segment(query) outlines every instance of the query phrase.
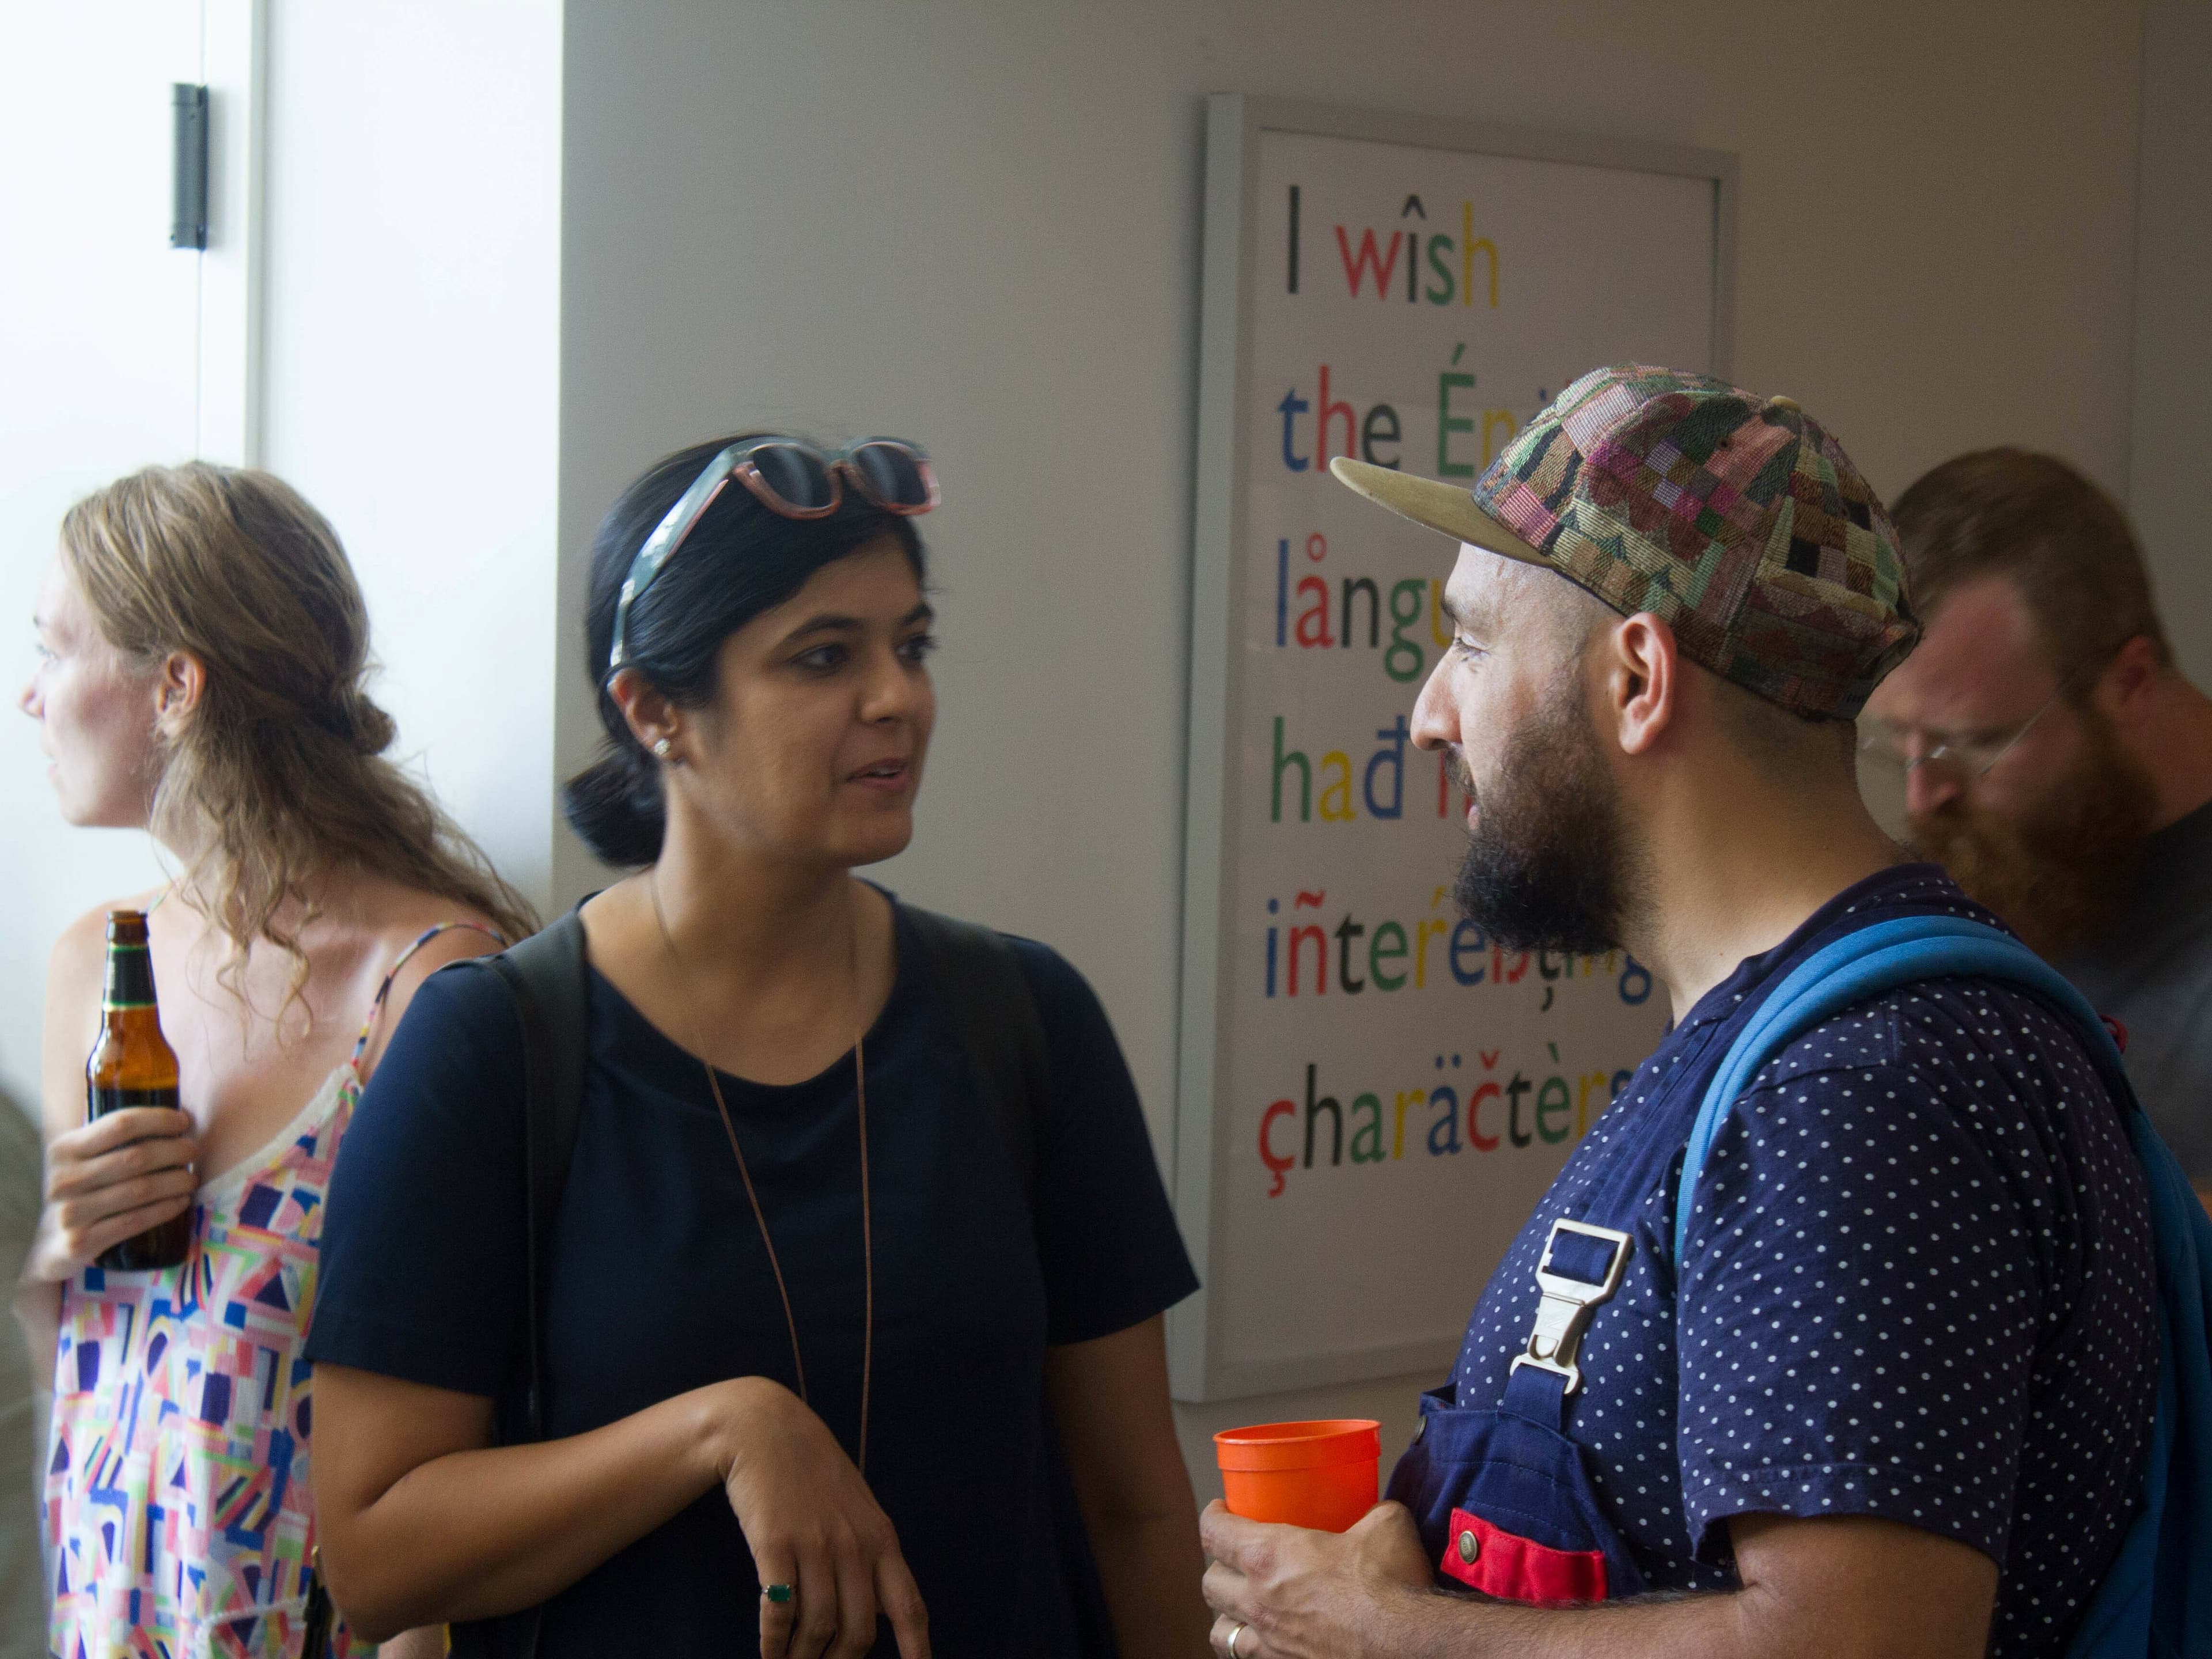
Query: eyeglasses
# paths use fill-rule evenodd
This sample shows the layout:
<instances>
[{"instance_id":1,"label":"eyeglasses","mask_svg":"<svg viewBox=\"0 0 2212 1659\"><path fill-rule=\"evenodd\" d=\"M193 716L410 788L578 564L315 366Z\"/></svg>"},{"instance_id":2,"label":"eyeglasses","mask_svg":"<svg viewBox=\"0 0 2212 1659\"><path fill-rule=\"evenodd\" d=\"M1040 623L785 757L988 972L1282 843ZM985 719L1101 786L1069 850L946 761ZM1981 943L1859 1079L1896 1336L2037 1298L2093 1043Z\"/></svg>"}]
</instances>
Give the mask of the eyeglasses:
<instances>
[{"instance_id":1,"label":"eyeglasses","mask_svg":"<svg viewBox=\"0 0 2212 1659\"><path fill-rule=\"evenodd\" d=\"M865 500L884 512L904 517L927 514L941 500L937 479L925 451L904 441L880 437L861 441L830 456L797 439L769 437L745 441L721 450L670 508L634 556L618 599L608 665L609 674L625 663L627 623L634 602L647 590L733 476L770 511L787 519L807 520L830 517L841 507L847 482Z\"/></svg>"},{"instance_id":2,"label":"eyeglasses","mask_svg":"<svg viewBox=\"0 0 2212 1659\"><path fill-rule=\"evenodd\" d=\"M1978 738L1954 738L1937 742L1921 755L1906 755L1895 730L1878 722L1862 744L1862 751L1900 768L1906 774L1931 764L1957 768L1975 782L1983 778L2022 740L2045 714L2065 694L2068 682L2063 681L2044 704L2012 732Z\"/></svg>"}]
</instances>

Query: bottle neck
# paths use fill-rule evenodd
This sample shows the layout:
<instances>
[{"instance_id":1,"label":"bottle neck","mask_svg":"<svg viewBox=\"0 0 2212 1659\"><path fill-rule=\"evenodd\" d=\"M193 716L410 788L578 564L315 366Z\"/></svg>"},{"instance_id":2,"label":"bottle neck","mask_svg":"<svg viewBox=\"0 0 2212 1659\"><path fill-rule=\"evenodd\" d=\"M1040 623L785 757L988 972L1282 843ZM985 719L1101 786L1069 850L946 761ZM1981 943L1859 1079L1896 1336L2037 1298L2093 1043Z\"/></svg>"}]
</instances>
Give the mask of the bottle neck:
<instances>
[{"instance_id":1,"label":"bottle neck","mask_svg":"<svg viewBox=\"0 0 2212 1659\"><path fill-rule=\"evenodd\" d=\"M103 1016L112 1023L118 1016L141 1010L152 1012L156 1002L149 949L144 945L110 944L107 951L102 1005Z\"/></svg>"}]
</instances>

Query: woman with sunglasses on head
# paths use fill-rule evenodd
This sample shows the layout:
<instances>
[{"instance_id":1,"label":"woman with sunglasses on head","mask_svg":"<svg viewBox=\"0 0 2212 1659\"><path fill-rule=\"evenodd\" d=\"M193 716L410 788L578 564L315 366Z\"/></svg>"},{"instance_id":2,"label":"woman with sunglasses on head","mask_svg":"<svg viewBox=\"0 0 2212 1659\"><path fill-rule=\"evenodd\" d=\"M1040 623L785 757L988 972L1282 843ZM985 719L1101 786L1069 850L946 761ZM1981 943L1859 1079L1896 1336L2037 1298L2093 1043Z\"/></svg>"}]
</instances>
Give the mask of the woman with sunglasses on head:
<instances>
[{"instance_id":1,"label":"woman with sunglasses on head","mask_svg":"<svg viewBox=\"0 0 2212 1659\"><path fill-rule=\"evenodd\" d=\"M176 1054L179 1107L130 1106L88 1122L87 1059L103 1028L104 908L64 934L49 963L43 1062L46 1193L16 1307L56 1389L45 1488L54 1655L299 1656L309 1639L313 1415L304 1357L331 1164L394 1024L432 968L530 932L529 909L408 774L385 757L395 729L362 689L369 664L367 611L345 555L327 521L291 489L269 474L198 464L151 468L105 487L70 509L36 605L41 662L20 702L35 720L64 817L75 824L150 830L178 871L167 887L137 897L163 1035ZM109 1251L185 1218L182 1261L122 1271ZM443 1651L424 1631L408 1651Z\"/></svg>"},{"instance_id":2,"label":"woman with sunglasses on head","mask_svg":"<svg viewBox=\"0 0 2212 1659\"><path fill-rule=\"evenodd\" d=\"M646 472L609 512L593 550L586 645L609 752L568 787L570 821L609 863L641 867L577 912L586 962L580 1110L552 1223L533 1234L526 1176L529 1053L509 986L480 966L440 975L396 1039L337 1176L324 1296L313 1339L330 1583L356 1630L454 1620L457 1650L516 1652L556 1656L726 1651L757 1632L763 1657L1098 1655L1195 1659L1207 1651L1194 1508L1168 1406L1161 1313L1194 1287L1115 1036L1087 984L1047 948L973 931L1010 963L1016 995L971 1021L975 991L939 945L947 927L851 874L904 848L934 715L922 549L912 521L937 499L927 461L909 445L876 440L831 458L793 440L752 437L682 451ZM1031 1174L994 1103L991 1054L1030 1003L1041 1036ZM525 1376L542 1376L542 1439L503 1432ZM532 1285L543 1285L539 1370L530 1363Z\"/></svg>"}]
</instances>

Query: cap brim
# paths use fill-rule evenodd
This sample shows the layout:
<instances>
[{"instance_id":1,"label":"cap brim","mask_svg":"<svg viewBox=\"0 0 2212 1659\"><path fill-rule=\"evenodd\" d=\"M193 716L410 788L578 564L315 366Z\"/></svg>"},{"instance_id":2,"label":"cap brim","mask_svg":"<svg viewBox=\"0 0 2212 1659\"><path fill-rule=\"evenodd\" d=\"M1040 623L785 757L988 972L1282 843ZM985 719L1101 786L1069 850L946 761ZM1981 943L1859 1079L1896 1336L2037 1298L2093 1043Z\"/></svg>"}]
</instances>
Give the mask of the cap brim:
<instances>
[{"instance_id":1,"label":"cap brim","mask_svg":"<svg viewBox=\"0 0 2212 1659\"><path fill-rule=\"evenodd\" d=\"M1543 553L1481 510L1466 489L1341 456L1333 459L1329 469L1339 481L1369 500L1422 526L1507 557L1548 567L1551 562Z\"/></svg>"}]
</instances>

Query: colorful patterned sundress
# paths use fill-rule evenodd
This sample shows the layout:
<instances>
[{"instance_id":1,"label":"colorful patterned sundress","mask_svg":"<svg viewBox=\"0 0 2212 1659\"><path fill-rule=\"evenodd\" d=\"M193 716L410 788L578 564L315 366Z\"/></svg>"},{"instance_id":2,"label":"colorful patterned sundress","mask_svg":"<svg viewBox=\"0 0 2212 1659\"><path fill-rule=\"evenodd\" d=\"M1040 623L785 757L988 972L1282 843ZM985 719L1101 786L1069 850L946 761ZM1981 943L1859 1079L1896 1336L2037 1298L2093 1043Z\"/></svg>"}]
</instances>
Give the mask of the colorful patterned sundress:
<instances>
[{"instance_id":1,"label":"colorful patterned sundress","mask_svg":"<svg viewBox=\"0 0 2212 1659\"><path fill-rule=\"evenodd\" d=\"M310 1368L302 1354L315 1293L323 1208L336 1158L363 1084L359 1066L397 975L418 948L457 922L428 930L392 963L353 1049L289 1126L259 1152L199 1189L191 1248L179 1267L114 1273L90 1267L64 1288L45 1501L54 1590L49 1641L53 1659L289 1659L299 1654L314 1532L309 1480ZM331 1638L333 1656L373 1654L340 1626Z\"/></svg>"}]
</instances>

